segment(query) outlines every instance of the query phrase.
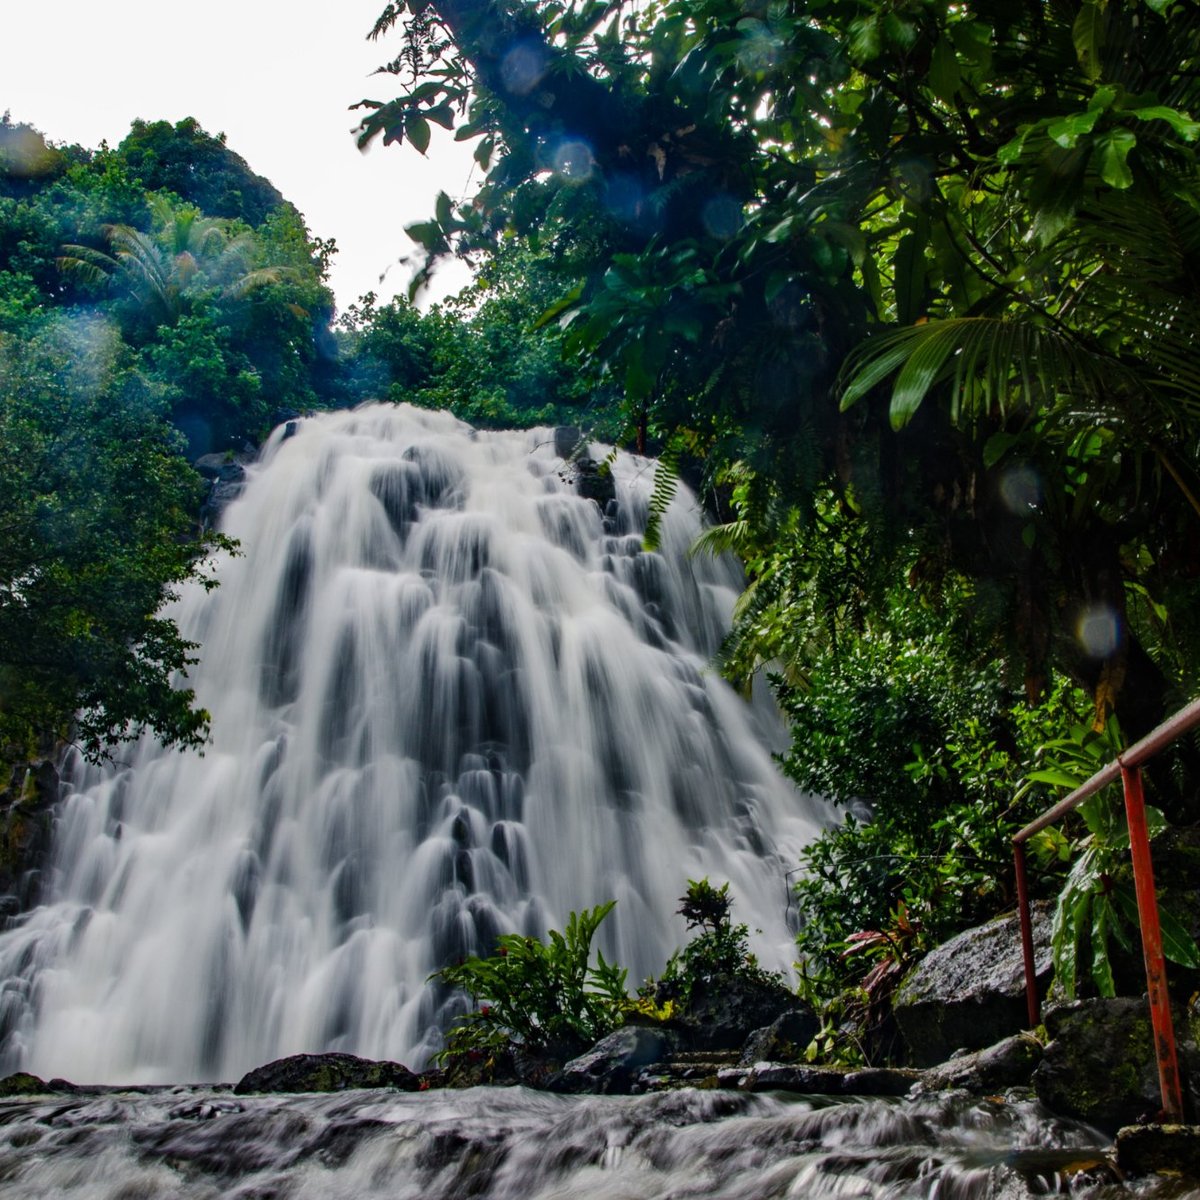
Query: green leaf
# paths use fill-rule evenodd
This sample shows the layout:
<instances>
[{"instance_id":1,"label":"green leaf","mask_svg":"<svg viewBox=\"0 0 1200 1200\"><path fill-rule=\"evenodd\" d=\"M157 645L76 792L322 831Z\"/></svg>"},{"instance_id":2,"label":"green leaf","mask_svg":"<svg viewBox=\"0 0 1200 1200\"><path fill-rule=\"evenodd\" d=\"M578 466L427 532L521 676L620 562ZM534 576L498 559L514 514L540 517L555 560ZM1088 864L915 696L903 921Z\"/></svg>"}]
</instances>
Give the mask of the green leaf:
<instances>
[{"instance_id":1,"label":"green leaf","mask_svg":"<svg viewBox=\"0 0 1200 1200\"><path fill-rule=\"evenodd\" d=\"M423 115L428 121L432 121L449 130L454 126L454 109L450 102L446 101L425 111Z\"/></svg>"},{"instance_id":2,"label":"green leaf","mask_svg":"<svg viewBox=\"0 0 1200 1200\"><path fill-rule=\"evenodd\" d=\"M1114 915L1110 902L1103 896L1097 896L1092 905L1091 949L1092 953L1091 975L1100 996L1106 998L1111 998L1117 994L1108 949L1108 932Z\"/></svg>"},{"instance_id":3,"label":"green leaf","mask_svg":"<svg viewBox=\"0 0 1200 1200\"><path fill-rule=\"evenodd\" d=\"M918 409L929 389L937 380L950 356L958 347L958 331L956 327L937 324L931 324L921 328L919 336L913 339L914 346L896 381L890 403L889 414L892 428L898 431L908 424Z\"/></svg>"},{"instance_id":4,"label":"green leaf","mask_svg":"<svg viewBox=\"0 0 1200 1200\"><path fill-rule=\"evenodd\" d=\"M585 284L582 280L564 296L541 312L530 328L534 330L540 329L559 316L581 298Z\"/></svg>"},{"instance_id":5,"label":"green leaf","mask_svg":"<svg viewBox=\"0 0 1200 1200\"><path fill-rule=\"evenodd\" d=\"M934 46L929 69L929 85L935 96L947 104L953 104L955 95L961 86L961 74L953 46L948 37L942 35Z\"/></svg>"},{"instance_id":6,"label":"green leaf","mask_svg":"<svg viewBox=\"0 0 1200 1200\"><path fill-rule=\"evenodd\" d=\"M925 265L924 260L925 238L914 232L903 236L898 243L894 258L895 280L895 296L898 322L903 325L910 325L920 316L925 293Z\"/></svg>"},{"instance_id":7,"label":"green leaf","mask_svg":"<svg viewBox=\"0 0 1200 1200\"><path fill-rule=\"evenodd\" d=\"M1175 109L1164 106L1147 106L1147 107L1131 109L1129 114L1140 120L1162 120L1170 124L1173 130L1187 141L1192 141L1200 136L1200 123Z\"/></svg>"},{"instance_id":8,"label":"green leaf","mask_svg":"<svg viewBox=\"0 0 1200 1200\"><path fill-rule=\"evenodd\" d=\"M996 155L998 162L1004 166L1010 166L1020 159L1026 139L1035 127L1025 127L1013 138L998 149Z\"/></svg>"},{"instance_id":9,"label":"green leaf","mask_svg":"<svg viewBox=\"0 0 1200 1200\"><path fill-rule=\"evenodd\" d=\"M999 432L989 437L983 448L982 456L985 467L989 469L1002 459L1007 452L1019 439L1017 435L1004 432Z\"/></svg>"},{"instance_id":10,"label":"green leaf","mask_svg":"<svg viewBox=\"0 0 1200 1200\"><path fill-rule=\"evenodd\" d=\"M1094 80L1100 77L1101 69L1101 57L1104 41L1104 23L1103 4L1088 2L1082 5L1073 23L1072 34L1074 44L1080 65L1088 78Z\"/></svg>"},{"instance_id":11,"label":"green leaf","mask_svg":"<svg viewBox=\"0 0 1200 1200\"><path fill-rule=\"evenodd\" d=\"M1200 948L1185 926L1168 910L1160 908L1159 918L1164 956L1172 962L1190 969L1200 968Z\"/></svg>"},{"instance_id":12,"label":"green leaf","mask_svg":"<svg viewBox=\"0 0 1200 1200\"><path fill-rule=\"evenodd\" d=\"M405 121L405 131L411 144L424 156L431 141L431 131L428 121L421 117L415 116Z\"/></svg>"},{"instance_id":13,"label":"green leaf","mask_svg":"<svg viewBox=\"0 0 1200 1200\"><path fill-rule=\"evenodd\" d=\"M1101 113L1099 109L1090 109L1085 111L1072 114L1050 124L1047 129L1048 136L1056 143L1064 148L1074 148L1080 136L1091 132L1100 117Z\"/></svg>"},{"instance_id":14,"label":"green leaf","mask_svg":"<svg viewBox=\"0 0 1200 1200\"><path fill-rule=\"evenodd\" d=\"M441 228L434 220L414 223L405 227L406 234L413 240L428 250L433 251L441 241L442 233Z\"/></svg>"},{"instance_id":15,"label":"green leaf","mask_svg":"<svg viewBox=\"0 0 1200 1200\"><path fill-rule=\"evenodd\" d=\"M863 361L855 363L844 388L839 406L841 411L846 411L880 382L891 374L907 360L910 352L909 336L897 337L893 335L889 340L880 339L877 347L868 341L865 348L868 353L876 351ZM912 331L904 330L901 334L908 335Z\"/></svg>"},{"instance_id":16,"label":"green leaf","mask_svg":"<svg viewBox=\"0 0 1200 1200\"><path fill-rule=\"evenodd\" d=\"M1043 783L1072 790L1078 787L1082 781L1079 777L1062 770L1051 768L1028 772L1023 778L1031 782Z\"/></svg>"},{"instance_id":17,"label":"green leaf","mask_svg":"<svg viewBox=\"0 0 1200 1200\"><path fill-rule=\"evenodd\" d=\"M1137 138L1130 130L1118 128L1105 132L1096 139L1093 153L1094 159L1098 159L1098 166L1101 176L1109 186L1121 190L1131 187L1133 180L1133 176L1127 162L1129 153L1137 143Z\"/></svg>"}]
</instances>

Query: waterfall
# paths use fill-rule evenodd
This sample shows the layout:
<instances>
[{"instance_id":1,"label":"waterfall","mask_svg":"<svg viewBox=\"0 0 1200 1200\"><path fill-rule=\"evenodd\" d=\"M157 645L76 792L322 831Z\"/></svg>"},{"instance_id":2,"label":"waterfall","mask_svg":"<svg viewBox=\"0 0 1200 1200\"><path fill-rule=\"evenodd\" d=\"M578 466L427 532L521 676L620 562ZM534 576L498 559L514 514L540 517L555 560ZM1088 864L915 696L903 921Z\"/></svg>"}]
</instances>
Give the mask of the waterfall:
<instances>
[{"instance_id":1,"label":"waterfall","mask_svg":"<svg viewBox=\"0 0 1200 1200\"><path fill-rule=\"evenodd\" d=\"M611 465L616 497L605 506L577 494L574 466L556 455L550 431L479 433L446 414L381 405L305 419L272 435L221 526L241 547L215 564L220 588L188 587L169 611L201 651L191 679L213 722L205 752L165 751L146 738L102 769L70 763L46 902L0 936L2 1066L92 1083L227 1080L264 1061L298 1051L339 1050L419 1064L436 1047L457 999L426 983L438 966L490 948L497 933L562 927L570 911L615 898L601 944L638 982L687 939L675 909L690 877L731 881L736 918L761 927L752 943L766 967L788 967L787 877L825 813L781 779L770 760L775 714L740 698L709 669L741 583L736 564L685 554L701 525L696 501L682 488L666 514L660 553L641 548L654 463L619 453Z\"/></svg>"}]
</instances>

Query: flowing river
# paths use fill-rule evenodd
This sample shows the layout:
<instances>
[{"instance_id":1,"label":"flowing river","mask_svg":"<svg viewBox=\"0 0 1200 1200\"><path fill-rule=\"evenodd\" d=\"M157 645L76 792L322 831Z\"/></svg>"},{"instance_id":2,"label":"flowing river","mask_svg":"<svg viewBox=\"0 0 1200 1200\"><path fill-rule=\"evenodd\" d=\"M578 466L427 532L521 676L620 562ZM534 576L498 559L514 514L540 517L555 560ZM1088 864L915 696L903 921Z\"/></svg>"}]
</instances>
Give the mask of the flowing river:
<instances>
[{"instance_id":1,"label":"flowing river","mask_svg":"<svg viewBox=\"0 0 1200 1200\"><path fill-rule=\"evenodd\" d=\"M563 1097L516 1088L481 1088L458 1092L394 1093L357 1092L306 1097L243 1097L212 1090L174 1089L146 1095L123 1093L0 1104L0 1195L27 1200L132 1200L145 1197L263 1200L463 1200L825 1200L873 1200L1015 1200L1065 1191L1073 1177L1073 1195L1098 1199L1131 1196L1104 1167L1072 1174L1096 1161L1104 1138L1085 1127L1054 1118L1034 1104L954 1099L842 1102L694 1090L630 1097ZM1164 1199L1189 1193L1161 1183L1143 1193Z\"/></svg>"}]
</instances>

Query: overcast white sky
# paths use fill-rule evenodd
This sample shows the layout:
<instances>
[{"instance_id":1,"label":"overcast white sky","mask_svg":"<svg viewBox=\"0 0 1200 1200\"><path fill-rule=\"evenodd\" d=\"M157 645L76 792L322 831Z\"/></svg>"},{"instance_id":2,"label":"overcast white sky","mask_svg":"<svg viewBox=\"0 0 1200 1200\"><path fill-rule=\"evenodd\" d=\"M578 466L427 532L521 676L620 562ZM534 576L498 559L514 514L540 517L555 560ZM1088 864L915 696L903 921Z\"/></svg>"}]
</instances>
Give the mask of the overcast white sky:
<instances>
[{"instance_id":1,"label":"overcast white sky","mask_svg":"<svg viewBox=\"0 0 1200 1200\"><path fill-rule=\"evenodd\" d=\"M350 134L359 116L347 108L364 97L387 100L398 92L393 78L370 73L398 51L398 34L373 44L365 39L385 0L204 0L197 4L141 0L0 0L0 111L37 126L50 140L96 147L103 138L116 145L135 118L176 121L193 115L209 133L226 132L228 145L296 205L317 237L334 237L339 247L331 280L341 310L368 289L387 297L406 288L411 272L397 261L415 249L402 226L429 216L439 189L458 197L466 191L472 163L470 149L445 137L423 159L410 145L377 147L362 155ZM436 282L435 291L455 290L469 278L464 267Z\"/></svg>"}]
</instances>

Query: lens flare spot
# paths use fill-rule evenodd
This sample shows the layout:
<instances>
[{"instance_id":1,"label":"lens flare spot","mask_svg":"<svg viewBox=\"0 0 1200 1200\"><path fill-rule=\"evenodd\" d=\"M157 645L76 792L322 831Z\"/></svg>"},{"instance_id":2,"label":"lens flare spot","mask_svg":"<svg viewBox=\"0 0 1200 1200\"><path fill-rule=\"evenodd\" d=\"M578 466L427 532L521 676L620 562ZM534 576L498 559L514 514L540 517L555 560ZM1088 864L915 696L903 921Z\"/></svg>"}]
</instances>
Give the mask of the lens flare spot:
<instances>
[{"instance_id":1,"label":"lens flare spot","mask_svg":"<svg viewBox=\"0 0 1200 1200\"><path fill-rule=\"evenodd\" d=\"M1008 509L1016 515L1024 516L1041 505L1042 493L1040 476L1031 467L1023 465L1014 467L1006 472L1001 478L999 486L1002 500Z\"/></svg>"},{"instance_id":2,"label":"lens flare spot","mask_svg":"<svg viewBox=\"0 0 1200 1200\"><path fill-rule=\"evenodd\" d=\"M1121 624L1119 616L1112 608L1106 605L1092 605L1084 609L1078 619L1076 630L1077 639L1087 654L1095 658L1108 658L1117 648L1121 639Z\"/></svg>"},{"instance_id":3,"label":"lens flare spot","mask_svg":"<svg viewBox=\"0 0 1200 1200\"><path fill-rule=\"evenodd\" d=\"M590 180L595 168L595 160L590 146L582 140L566 140L558 145L554 152L553 159L554 171L567 182L578 184Z\"/></svg>"},{"instance_id":4,"label":"lens flare spot","mask_svg":"<svg viewBox=\"0 0 1200 1200\"><path fill-rule=\"evenodd\" d=\"M506 90L515 95L527 95L534 90L546 73L546 62L543 50L535 44L524 42L518 42L503 57L500 68L501 81Z\"/></svg>"},{"instance_id":5,"label":"lens flare spot","mask_svg":"<svg viewBox=\"0 0 1200 1200\"><path fill-rule=\"evenodd\" d=\"M756 18L748 18L738 22L738 31L741 36L741 41L736 52L738 63L742 70L751 73L770 72L778 62L781 50L780 40L763 21Z\"/></svg>"},{"instance_id":6,"label":"lens flare spot","mask_svg":"<svg viewBox=\"0 0 1200 1200\"><path fill-rule=\"evenodd\" d=\"M706 230L710 236L723 240L727 240L735 235L741 228L743 221L742 207L731 197L726 195L716 195L705 204L702 213L702 219Z\"/></svg>"}]
</instances>

